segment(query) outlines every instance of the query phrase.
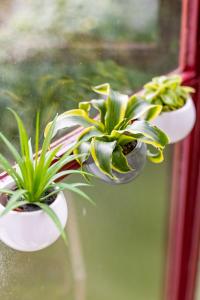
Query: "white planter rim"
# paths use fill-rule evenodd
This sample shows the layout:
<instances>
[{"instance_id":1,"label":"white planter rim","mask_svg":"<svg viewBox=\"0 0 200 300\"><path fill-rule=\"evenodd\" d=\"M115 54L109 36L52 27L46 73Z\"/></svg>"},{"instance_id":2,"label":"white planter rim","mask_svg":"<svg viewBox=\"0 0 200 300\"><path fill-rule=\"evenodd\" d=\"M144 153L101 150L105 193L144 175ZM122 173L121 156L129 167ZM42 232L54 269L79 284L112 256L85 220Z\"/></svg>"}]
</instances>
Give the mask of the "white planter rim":
<instances>
[{"instance_id":1,"label":"white planter rim","mask_svg":"<svg viewBox=\"0 0 200 300\"><path fill-rule=\"evenodd\" d=\"M160 115L169 115L170 113L170 115L174 114L172 115L180 114L182 112L186 111L190 105L192 101L193 101L191 96L190 96L186 99L186 103L182 107L175 110L165 112L161 112Z\"/></svg>"},{"instance_id":2,"label":"white planter rim","mask_svg":"<svg viewBox=\"0 0 200 300\"><path fill-rule=\"evenodd\" d=\"M186 102L184 106L179 109L173 111L165 112L162 113L156 118L151 121L152 125L156 126L163 131L168 135L170 142L168 143L172 144L180 141L187 137L192 130L194 126L196 118L196 112L194 103L191 97L188 97Z\"/></svg>"},{"instance_id":3,"label":"white planter rim","mask_svg":"<svg viewBox=\"0 0 200 300\"><path fill-rule=\"evenodd\" d=\"M13 210L12 210L8 212L9 214L16 215L20 214L20 216L26 217L30 217L30 215L37 214L45 214L45 212L41 209L37 209L39 210L27 211L19 211L21 212ZM49 205L47 204L49 207L53 209L56 205L59 200L59 199L58 195L63 192L58 192L58 193L54 201ZM1 212L4 208L5 210L5 206L0 203L0 210ZM35 204L34 201L33 203L29 203L31 204Z\"/></svg>"}]
</instances>

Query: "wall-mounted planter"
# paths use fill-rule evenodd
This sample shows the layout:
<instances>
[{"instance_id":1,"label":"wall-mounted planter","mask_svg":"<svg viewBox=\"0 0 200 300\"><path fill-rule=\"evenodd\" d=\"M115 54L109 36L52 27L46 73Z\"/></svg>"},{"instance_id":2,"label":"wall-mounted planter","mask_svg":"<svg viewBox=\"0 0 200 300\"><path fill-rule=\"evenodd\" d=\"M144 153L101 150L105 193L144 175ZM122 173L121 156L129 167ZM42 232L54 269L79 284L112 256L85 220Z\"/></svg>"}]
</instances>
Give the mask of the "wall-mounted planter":
<instances>
[{"instance_id":1,"label":"wall-mounted planter","mask_svg":"<svg viewBox=\"0 0 200 300\"><path fill-rule=\"evenodd\" d=\"M0 240L10 247L16 250L23 251L37 251L47 247L56 241L60 235L60 233L53 222L50 218L45 212L41 210L29 212L24 212L12 211L7 214L0 219ZM50 206L57 215L64 229L67 221L68 211L66 201L63 193L61 191L57 196L57 197L54 201ZM0 213L6 208L0 203Z\"/></svg>"},{"instance_id":2,"label":"wall-mounted planter","mask_svg":"<svg viewBox=\"0 0 200 300\"><path fill-rule=\"evenodd\" d=\"M161 113L157 118L152 121L152 125L154 125L158 127L165 132L168 136L170 140L170 143L175 143L183 139L190 133L194 126L196 118L196 112L195 107L193 101L191 97L189 97L185 105L181 108L173 111Z\"/></svg>"},{"instance_id":3,"label":"wall-mounted planter","mask_svg":"<svg viewBox=\"0 0 200 300\"><path fill-rule=\"evenodd\" d=\"M129 164L133 169L133 170L127 173L121 173L114 171L113 172L113 173L117 179L113 179L101 172L94 162L92 158L90 156L85 165L87 170L102 180L110 184L122 184L127 183L133 180L135 177L139 175L144 167L146 160L146 146L144 143L138 142L136 146L130 153L126 155L127 160Z\"/></svg>"}]
</instances>

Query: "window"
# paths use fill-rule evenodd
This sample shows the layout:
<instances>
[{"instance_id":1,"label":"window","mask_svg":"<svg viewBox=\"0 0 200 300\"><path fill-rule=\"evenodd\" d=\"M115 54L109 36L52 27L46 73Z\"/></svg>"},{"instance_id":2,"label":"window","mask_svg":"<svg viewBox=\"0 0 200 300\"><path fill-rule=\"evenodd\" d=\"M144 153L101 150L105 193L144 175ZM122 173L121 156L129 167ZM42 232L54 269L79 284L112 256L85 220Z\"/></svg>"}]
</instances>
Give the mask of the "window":
<instances>
[{"instance_id":1,"label":"window","mask_svg":"<svg viewBox=\"0 0 200 300\"><path fill-rule=\"evenodd\" d=\"M16 141L16 125L11 122L6 106L14 107L33 130L35 113L39 107L45 124L56 113L75 107L79 101L92 97L90 86L110 81L113 88L130 93L139 88L153 76L172 71L178 67L179 41L182 5L180 0L139 0L117 1L103 0L99 2L88 0L84 1L58 0L45 1L3 0L0 5L0 38L2 46L0 50L1 75L0 80L0 101L1 113L0 128ZM30 254L20 253L10 250L0 243L0 274L2 279L0 285L0 294L3 300L31 300L36 298L61 299L89 300L120 299L156 300L162 297L168 244L167 235L171 181L171 173L172 147L168 147L165 164L155 167L147 164L145 171L136 181L124 186L114 187L98 182L91 193L98 204L95 208L67 194L70 211L70 218L68 226L69 246L67 250L60 240L53 246L41 252ZM193 191L194 201L189 193L198 181L197 161L192 160L192 153L199 154L198 135L196 128L194 134L188 139L175 147L173 165L175 182L173 186L173 216L177 216L177 224L173 218L169 244L170 248L169 267L175 266L175 276L172 269L169 269L167 292L170 300L192 300L186 292L189 275L187 271L187 264L192 253L190 246L193 240L188 238L195 220L193 217L196 206L196 187ZM181 71L189 84L198 85L196 81L198 74L194 52L198 40L196 36L197 28L199 1L183 1L183 32L186 24L193 28L193 35L182 32L181 57ZM176 245L178 226L184 230L191 228L183 241L181 234ZM181 199L180 188L184 180L184 210L180 214ZM197 178L188 180L190 172ZM6 152L1 144L0 150ZM183 248L188 243L188 249ZM181 263L185 258L186 264Z\"/></svg>"}]
</instances>

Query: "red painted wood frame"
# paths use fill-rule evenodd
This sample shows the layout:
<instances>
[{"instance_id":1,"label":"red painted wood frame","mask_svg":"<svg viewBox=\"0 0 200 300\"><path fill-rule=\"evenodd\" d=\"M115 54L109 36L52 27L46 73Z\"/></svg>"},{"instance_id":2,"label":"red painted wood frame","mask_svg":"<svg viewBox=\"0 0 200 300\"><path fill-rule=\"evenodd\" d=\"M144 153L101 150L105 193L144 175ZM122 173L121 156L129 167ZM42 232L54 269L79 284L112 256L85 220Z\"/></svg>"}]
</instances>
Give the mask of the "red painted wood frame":
<instances>
[{"instance_id":1,"label":"red painted wood frame","mask_svg":"<svg viewBox=\"0 0 200 300\"><path fill-rule=\"evenodd\" d=\"M197 110L197 121L194 129L191 135L186 139L174 147L173 162L173 168L172 191L169 228L169 239L168 256L166 270L166 279L165 300L195 300L195 291L197 276L199 247L200 233L200 0L183 0L180 48L180 54L179 73L182 74L184 81L187 85L193 86L196 90L194 97ZM78 129L56 141L54 145L62 143L64 146L61 151L60 156L64 153L68 144L74 141L81 129ZM5 172L0 175L0 184L7 183L8 177ZM80 167L74 162L65 167L67 169Z\"/></svg>"},{"instance_id":2,"label":"red painted wood frame","mask_svg":"<svg viewBox=\"0 0 200 300\"><path fill-rule=\"evenodd\" d=\"M174 149L173 160L173 169L172 190L170 218L167 267L166 282L166 287L165 300L194 300L197 280L198 261L200 234L200 0L183 0L180 48L179 72L182 74L184 81L187 85L193 86L196 90L194 97L197 111L197 121L194 129L191 135L182 142L176 145Z\"/></svg>"}]
</instances>

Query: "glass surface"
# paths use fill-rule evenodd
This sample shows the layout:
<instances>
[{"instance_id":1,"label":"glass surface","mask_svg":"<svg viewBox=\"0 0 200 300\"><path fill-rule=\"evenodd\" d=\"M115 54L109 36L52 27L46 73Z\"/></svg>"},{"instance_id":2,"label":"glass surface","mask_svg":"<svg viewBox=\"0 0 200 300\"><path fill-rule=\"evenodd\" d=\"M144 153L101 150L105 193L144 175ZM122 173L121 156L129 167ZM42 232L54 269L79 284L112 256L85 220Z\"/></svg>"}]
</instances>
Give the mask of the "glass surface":
<instances>
[{"instance_id":1,"label":"glass surface","mask_svg":"<svg viewBox=\"0 0 200 300\"><path fill-rule=\"evenodd\" d=\"M77 107L78 102L87 100L95 96L91 91L91 86L110 81L113 88L130 94L139 88L154 75L159 75L176 68L178 63L178 46L181 8L180 1L138 0L116 1L106 0L97 1L85 0L50 0L46 1L32 0L1 0L0 5L0 113L0 130L8 136L14 144L18 145L18 137L16 125L10 114L5 110L8 106L14 108L27 124L30 134L34 132L35 113L40 108L43 125L58 112ZM36 299L61 300L119 300L117 299L157 300L161 299L163 285L166 244L166 233L171 172L171 154L168 146L165 162L161 165L147 164L141 176L131 183L121 186L111 186L95 180L95 186L88 190L97 203L96 208L74 196L66 195L70 207L68 224L69 248L65 247L61 239L52 246L37 253L20 253L0 244L0 298L4 300L32 300ZM4 146L0 142L0 151L9 156ZM77 177L72 177L67 180L75 181Z\"/></svg>"}]
</instances>

